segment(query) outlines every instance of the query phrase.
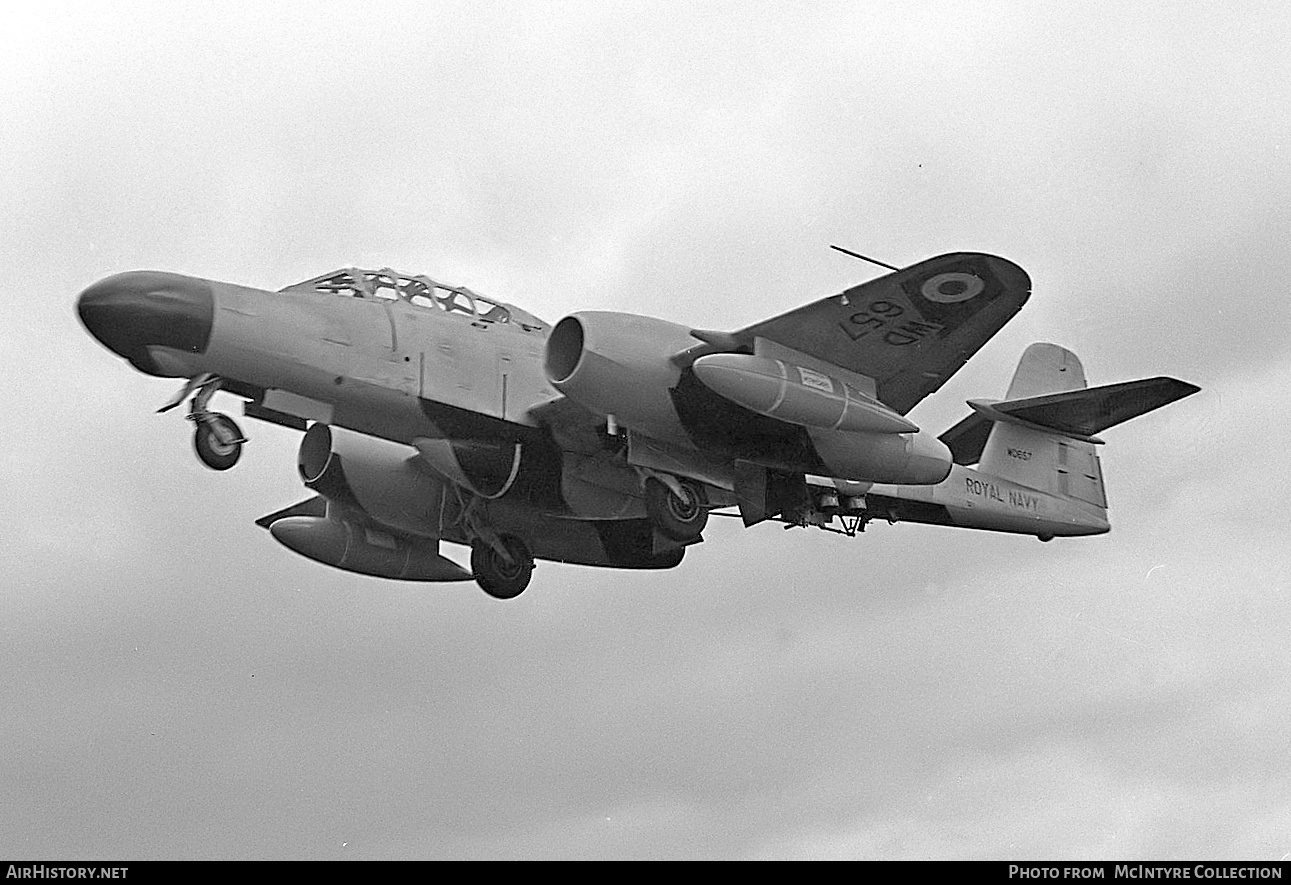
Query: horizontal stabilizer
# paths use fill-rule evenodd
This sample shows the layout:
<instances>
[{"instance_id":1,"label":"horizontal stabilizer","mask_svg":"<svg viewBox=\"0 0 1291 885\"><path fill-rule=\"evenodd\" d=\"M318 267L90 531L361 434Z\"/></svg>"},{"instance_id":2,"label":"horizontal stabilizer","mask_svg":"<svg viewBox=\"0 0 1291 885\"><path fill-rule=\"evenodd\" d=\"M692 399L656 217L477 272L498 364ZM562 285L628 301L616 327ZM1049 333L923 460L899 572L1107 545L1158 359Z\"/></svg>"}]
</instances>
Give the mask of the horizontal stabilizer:
<instances>
[{"instance_id":1,"label":"horizontal stabilizer","mask_svg":"<svg viewBox=\"0 0 1291 885\"><path fill-rule=\"evenodd\" d=\"M1173 378L1158 377L1128 382L998 402L970 401L976 412L941 435L940 440L950 448L956 464L978 464L992 425L996 420L1011 421L1076 439L1097 442L1095 434L1142 415L1199 391L1199 387Z\"/></svg>"},{"instance_id":2,"label":"horizontal stabilizer","mask_svg":"<svg viewBox=\"0 0 1291 885\"><path fill-rule=\"evenodd\" d=\"M1200 391L1197 386L1168 377L1153 378L992 404L993 408L1027 422L1074 436L1090 436Z\"/></svg>"},{"instance_id":3,"label":"horizontal stabilizer","mask_svg":"<svg viewBox=\"0 0 1291 885\"><path fill-rule=\"evenodd\" d=\"M994 422L977 412L973 412L958 423L940 435L939 438L951 451L954 463L967 466L979 463Z\"/></svg>"},{"instance_id":4,"label":"horizontal stabilizer","mask_svg":"<svg viewBox=\"0 0 1291 885\"><path fill-rule=\"evenodd\" d=\"M299 516L326 517L327 500L319 495L255 520L256 525L267 529L275 522L284 518Z\"/></svg>"}]
</instances>

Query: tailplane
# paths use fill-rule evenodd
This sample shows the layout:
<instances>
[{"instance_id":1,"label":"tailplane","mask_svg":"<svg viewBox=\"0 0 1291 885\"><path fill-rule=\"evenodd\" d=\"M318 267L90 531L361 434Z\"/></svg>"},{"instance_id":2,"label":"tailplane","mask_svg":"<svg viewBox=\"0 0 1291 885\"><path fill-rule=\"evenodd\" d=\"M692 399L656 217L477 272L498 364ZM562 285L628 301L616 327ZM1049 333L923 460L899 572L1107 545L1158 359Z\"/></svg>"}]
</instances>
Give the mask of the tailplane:
<instances>
[{"instance_id":1,"label":"tailplane","mask_svg":"<svg viewBox=\"0 0 1291 885\"><path fill-rule=\"evenodd\" d=\"M979 464L980 471L1024 486L1105 509L1107 502L1096 445L1103 441L1095 434L1197 392L1201 388L1172 378L1160 377L1089 388L1079 358L1069 350L1046 342L1029 345L1020 360L1004 401L969 400L974 413L940 436L959 465Z\"/></svg>"}]
</instances>

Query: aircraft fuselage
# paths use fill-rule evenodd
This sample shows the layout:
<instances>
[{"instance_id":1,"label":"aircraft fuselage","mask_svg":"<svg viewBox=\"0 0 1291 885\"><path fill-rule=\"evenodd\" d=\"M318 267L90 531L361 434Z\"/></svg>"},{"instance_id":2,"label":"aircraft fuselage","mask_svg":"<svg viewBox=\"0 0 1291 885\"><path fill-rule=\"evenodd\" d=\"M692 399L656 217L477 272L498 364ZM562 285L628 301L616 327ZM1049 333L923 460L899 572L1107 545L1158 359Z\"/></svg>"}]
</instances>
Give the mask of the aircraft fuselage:
<instances>
[{"instance_id":1,"label":"aircraft fuselage","mask_svg":"<svg viewBox=\"0 0 1291 885\"><path fill-rule=\"evenodd\" d=\"M206 407L221 388L247 400L244 414L304 431L296 464L313 497L256 521L293 551L339 568L380 577L427 581L476 579L490 595L507 599L524 590L537 559L622 568L671 569L701 536L710 511L735 506L746 526L766 520L826 527L838 517L849 535L882 518L1052 537L1103 533L1109 528L1093 432L1196 391L1195 386L1163 378L1087 390L1076 356L1054 345L1036 344L1025 353L1009 397L938 438L906 417L913 405L937 388L1027 301L1030 279L1011 261L977 253L952 252L734 332L713 332L636 314L582 310L550 325L522 309L419 275L345 268L274 292L165 272L139 271L108 276L81 293L77 310L90 333L145 374L187 380L160 412L188 400L198 457L216 471L234 466L246 441L235 421ZM441 540L471 545L470 572L438 553ZM823 487L806 477L845 477Z\"/></svg>"}]
</instances>

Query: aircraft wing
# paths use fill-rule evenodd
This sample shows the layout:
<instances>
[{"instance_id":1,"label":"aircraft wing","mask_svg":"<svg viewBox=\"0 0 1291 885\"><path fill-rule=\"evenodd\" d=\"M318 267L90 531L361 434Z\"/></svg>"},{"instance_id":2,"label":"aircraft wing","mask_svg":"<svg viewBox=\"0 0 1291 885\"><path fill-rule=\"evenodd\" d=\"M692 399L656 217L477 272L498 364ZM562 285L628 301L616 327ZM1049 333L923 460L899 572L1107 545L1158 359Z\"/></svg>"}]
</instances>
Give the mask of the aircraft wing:
<instances>
[{"instance_id":1,"label":"aircraft wing","mask_svg":"<svg viewBox=\"0 0 1291 885\"><path fill-rule=\"evenodd\" d=\"M755 338L761 337L876 380L877 398L902 415L938 388L1017 313L1030 295L1031 281L1024 270L1006 259L981 253L953 253L932 258L723 337L738 347L752 346Z\"/></svg>"},{"instance_id":2,"label":"aircraft wing","mask_svg":"<svg viewBox=\"0 0 1291 885\"><path fill-rule=\"evenodd\" d=\"M524 415L527 419L549 429L563 451L594 453L603 450L605 419L567 397L562 395L530 407Z\"/></svg>"}]
</instances>

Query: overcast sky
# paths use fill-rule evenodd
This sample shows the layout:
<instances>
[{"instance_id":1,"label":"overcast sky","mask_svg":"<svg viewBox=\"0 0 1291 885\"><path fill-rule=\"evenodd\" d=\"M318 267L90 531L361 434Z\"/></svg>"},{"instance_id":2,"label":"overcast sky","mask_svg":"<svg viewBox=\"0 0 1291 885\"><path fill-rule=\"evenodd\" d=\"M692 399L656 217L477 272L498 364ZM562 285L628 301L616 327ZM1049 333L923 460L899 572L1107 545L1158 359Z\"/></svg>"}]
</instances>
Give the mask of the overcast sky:
<instances>
[{"instance_id":1,"label":"overcast sky","mask_svg":"<svg viewBox=\"0 0 1291 885\"><path fill-rule=\"evenodd\" d=\"M0 364L0 855L45 858L1285 858L1291 849L1291 555L1286 529L1291 427L1291 103L1291 16L1285 3L1003 3L65 4L0 5L0 252L8 269ZM1035 286L1025 310L912 418L938 432L966 415L965 398L1002 396L1021 349L1039 339L1075 349L1094 385L1165 373L1203 386L1202 393L1105 434L1112 534L1053 542L932 527L875 524L859 539L718 519L678 570L643 575L542 564L522 598L498 603L470 584L416 586L349 575L290 554L252 520L300 499L293 432L251 420L243 462L224 475L200 466L181 417L153 414L178 385L140 375L84 333L72 308L78 291L109 273L149 267L274 289L346 264L389 266L466 285L554 320L576 309L623 309L713 328L737 328L872 277L874 269L826 249L835 242L899 265L956 249L995 252L1024 266Z\"/></svg>"}]
</instances>

